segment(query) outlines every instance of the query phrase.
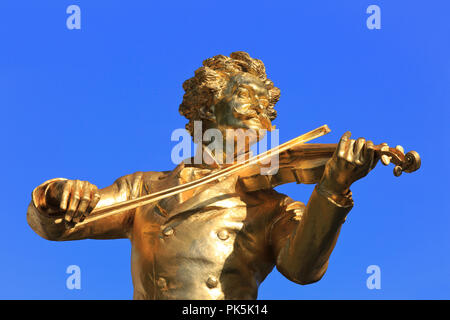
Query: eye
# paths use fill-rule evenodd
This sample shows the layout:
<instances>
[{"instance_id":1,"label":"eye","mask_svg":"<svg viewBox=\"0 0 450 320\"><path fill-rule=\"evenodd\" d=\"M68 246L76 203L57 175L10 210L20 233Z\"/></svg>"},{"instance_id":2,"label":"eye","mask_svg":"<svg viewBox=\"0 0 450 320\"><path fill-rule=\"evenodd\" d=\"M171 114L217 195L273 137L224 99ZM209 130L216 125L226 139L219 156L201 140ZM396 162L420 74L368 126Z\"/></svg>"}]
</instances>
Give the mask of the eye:
<instances>
[{"instance_id":1,"label":"eye","mask_svg":"<svg viewBox=\"0 0 450 320\"><path fill-rule=\"evenodd\" d=\"M243 88L239 88L237 94L239 98L247 98L249 97L249 93L247 89Z\"/></svg>"}]
</instances>

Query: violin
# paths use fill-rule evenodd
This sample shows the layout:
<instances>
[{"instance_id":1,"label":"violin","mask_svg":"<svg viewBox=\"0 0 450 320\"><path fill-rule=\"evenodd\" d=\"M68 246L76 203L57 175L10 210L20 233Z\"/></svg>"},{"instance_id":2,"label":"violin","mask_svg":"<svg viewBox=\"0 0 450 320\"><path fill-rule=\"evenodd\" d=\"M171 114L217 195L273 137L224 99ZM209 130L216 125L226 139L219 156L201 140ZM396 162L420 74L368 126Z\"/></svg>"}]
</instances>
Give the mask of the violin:
<instances>
[{"instance_id":1,"label":"violin","mask_svg":"<svg viewBox=\"0 0 450 320\"><path fill-rule=\"evenodd\" d=\"M234 164L225 167L206 176L196 180L137 198L94 209L90 216L75 226L78 226L119 213L152 203L224 178L233 174L238 175L239 181L246 192L254 191L272 188L284 184L294 182L308 184L318 183L322 176L327 162L333 155L338 144L305 143L324 135L331 131L326 124L318 128L293 139L267 151ZM404 154L402 147L391 148L385 144L373 146L373 149L384 165L394 164L394 175L398 177L404 172L410 173L419 169L421 165L420 155L415 150ZM273 170L269 170L263 174L261 169L276 160L277 156L278 164Z\"/></svg>"},{"instance_id":2,"label":"violin","mask_svg":"<svg viewBox=\"0 0 450 320\"><path fill-rule=\"evenodd\" d=\"M315 184L319 182L323 174L327 162L333 155L339 144L306 143L297 145L279 154L279 163L274 174L269 173L265 175L260 174L260 167L257 165L249 166L240 176L240 180L246 191L256 191L262 189L266 189L273 188L280 185L293 182L307 184ZM393 148L385 144L380 144L373 147L376 157L381 160L382 164L386 166L391 163L395 165L393 172L396 177L399 177L403 172L410 173L419 169L421 165L421 159L419 155L416 151L411 151L405 154L403 148L400 146Z\"/></svg>"}]
</instances>

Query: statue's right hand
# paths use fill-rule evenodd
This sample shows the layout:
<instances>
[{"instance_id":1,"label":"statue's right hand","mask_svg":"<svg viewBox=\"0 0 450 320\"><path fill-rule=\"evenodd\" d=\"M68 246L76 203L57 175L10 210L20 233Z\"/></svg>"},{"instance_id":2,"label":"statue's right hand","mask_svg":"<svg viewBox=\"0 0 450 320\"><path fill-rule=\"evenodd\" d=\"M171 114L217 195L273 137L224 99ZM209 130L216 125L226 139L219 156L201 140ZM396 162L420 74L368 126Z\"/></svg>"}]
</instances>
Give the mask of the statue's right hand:
<instances>
[{"instance_id":1,"label":"statue's right hand","mask_svg":"<svg viewBox=\"0 0 450 320\"><path fill-rule=\"evenodd\" d=\"M50 213L64 214L64 219L68 222L72 222L77 223L83 221L91 212L95 207L100 199L100 195L97 187L94 185L86 181L74 180L67 180L63 181L56 181L50 184L45 194L45 201Z\"/></svg>"}]
</instances>

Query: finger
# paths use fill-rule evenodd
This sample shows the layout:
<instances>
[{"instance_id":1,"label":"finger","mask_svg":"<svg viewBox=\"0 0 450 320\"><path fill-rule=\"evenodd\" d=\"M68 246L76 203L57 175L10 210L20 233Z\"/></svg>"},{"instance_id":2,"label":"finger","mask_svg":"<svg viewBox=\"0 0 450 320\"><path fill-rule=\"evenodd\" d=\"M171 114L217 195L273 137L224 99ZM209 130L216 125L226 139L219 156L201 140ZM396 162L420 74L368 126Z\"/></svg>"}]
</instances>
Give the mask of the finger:
<instances>
[{"instance_id":1,"label":"finger","mask_svg":"<svg viewBox=\"0 0 450 320\"><path fill-rule=\"evenodd\" d=\"M354 156L353 149L354 151L355 140L350 140L348 144L348 146L344 154L344 157L343 157L346 161L348 163L353 163Z\"/></svg>"},{"instance_id":2,"label":"finger","mask_svg":"<svg viewBox=\"0 0 450 320\"><path fill-rule=\"evenodd\" d=\"M344 133L341 138L338 144L338 147L342 145L346 145L348 141L349 141L351 136L351 132L349 131L348 131Z\"/></svg>"},{"instance_id":3,"label":"finger","mask_svg":"<svg viewBox=\"0 0 450 320\"><path fill-rule=\"evenodd\" d=\"M75 180L72 193L70 199L68 208L65 216L65 220L69 222L73 219L74 214L76 211L80 201L81 181L77 180Z\"/></svg>"},{"instance_id":4,"label":"finger","mask_svg":"<svg viewBox=\"0 0 450 320\"><path fill-rule=\"evenodd\" d=\"M342 158L344 158L344 157L349 146L349 145L351 134L350 130L344 133L344 134L341 138L338 144L337 151L337 155Z\"/></svg>"},{"instance_id":5,"label":"finger","mask_svg":"<svg viewBox=\"0 0 450 320\"><path fill-rule=\"evenodd\" d=\"M70 193L72 189L73 185L73 181L70 180L65 183L65 184L61 198L60 207L60 208L62 211L66 211L68 204Z\"/></svg>"},{"instance_id":6,"label":"finger","mask_svg":"<svg viewBox=\"0 0 450 320\"><path fill-rule=\"evenodd\" d=\"M73 221L77 223L79 222L81 218L84 214L89 204L91 197L91 191L90 184L86 181L85 181L81 183L80 200L78 207L76 211L73 216Z\"/></svg>"},{"instance_id":7,"label":"finger","mask_svg":"<svg viewBox=\"0 0 450 320\"><path fill-rule=\"evenodd\" d=\"M369 167L372 169L374 168L379 159L374 149L374 143L370 140L366 142L365 150L364 152L365 162L368 163Z\"/></svg>"},{"instance_id":8,"label":"finger","mask_svg":"<svg viewBox=\"0 0 450 320\"><path fill-rule=\"evenodd\" d=\"M89 216L93 209L95 208L101 197L100 193L99 193L97 188L94 186L93 190L91 192L91 200L80 221L82 221L88 216Z\"/></svg>"},{"instance_id":9,"label":"finger","mask_svg":"<svg viewBox=\"0 0 450 320\"><path fill-rule=\"evenodd\" d=\"M358 138L355 143L354 146L354 157L355 163L359 166L360 166L364 164L364 157L363 150L365 146L366 140L363 138Z\"/></svg>"},{"instance_id":10,"label":"finger","mask_svg":"<svg viewBox=\"0 0 450 320\"><path fill-rule=\"evenodd\" d=\"M92 195L91 200L87 209L87 215L89 215L94 208L95 208L99 201L101 197L100 193L99 193L97 188L96 187L94 191L93 189L93 197Z\"/></svg>"},{"instance_id":11,"label":"finger","mask_svg":"<svg viewBox=\"0 0 450 320\"><path fill-rule=\"evenodd\" d=\"M351 137L351 133L352 132L349 131L345 132L341 138L341 140L349 140Z\"/></svg>"}]
</instances>

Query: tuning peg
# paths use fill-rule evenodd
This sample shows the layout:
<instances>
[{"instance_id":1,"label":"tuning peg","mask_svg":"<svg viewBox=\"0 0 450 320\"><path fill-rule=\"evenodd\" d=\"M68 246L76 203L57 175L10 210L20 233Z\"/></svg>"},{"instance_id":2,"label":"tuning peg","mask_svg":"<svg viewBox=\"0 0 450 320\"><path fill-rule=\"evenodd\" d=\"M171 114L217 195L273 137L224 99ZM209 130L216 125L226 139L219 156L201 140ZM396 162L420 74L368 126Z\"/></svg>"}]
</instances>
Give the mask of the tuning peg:
<instances>
[{"instance_id":1,"label":"tuning peg","mask_svg":"<svg viewBox=\"0 0 450 320\"><path fill-rule=\"evenodd\" d=\"M381 158L381 160L382 164L386 166L390 164L391 157L390 157L386 155L382 155Z\"/></svg>"},{"instance_id":2,"label":"tuning peg","mask_svg":"<svg viewBox=\"0 0 450 320\"><path fill-rule=\"evenodd\" d=\"M382 155L381 156L381 160L382 164L386 166L390 164L391 158L390 156L384 154ZM381 146L381 151L386 152L390 151L389 150L389 147L387 143L382 143Z\"/></svg>"},{"instance_id":3,"label":"tuning peg","mask_svg":"<svg viewBox=\"0 0 450 320\"><path fill-rule=\"evenodd\" d=\"M402 174L403 170L401 167L402 166L395 166L393 171L394 175L394 176L398 177Z\"/></svg>"},{"instance_id":4,"label":"tuning peg","mask_svg":"<svg viewBox=\"0 0 450 320\"><path fill-rule=\"evenodd\" d=\"M398 145L394 148L396 149L403 153L404 155L404 148L400 145Z\"/></svg>"}]
</instances>

